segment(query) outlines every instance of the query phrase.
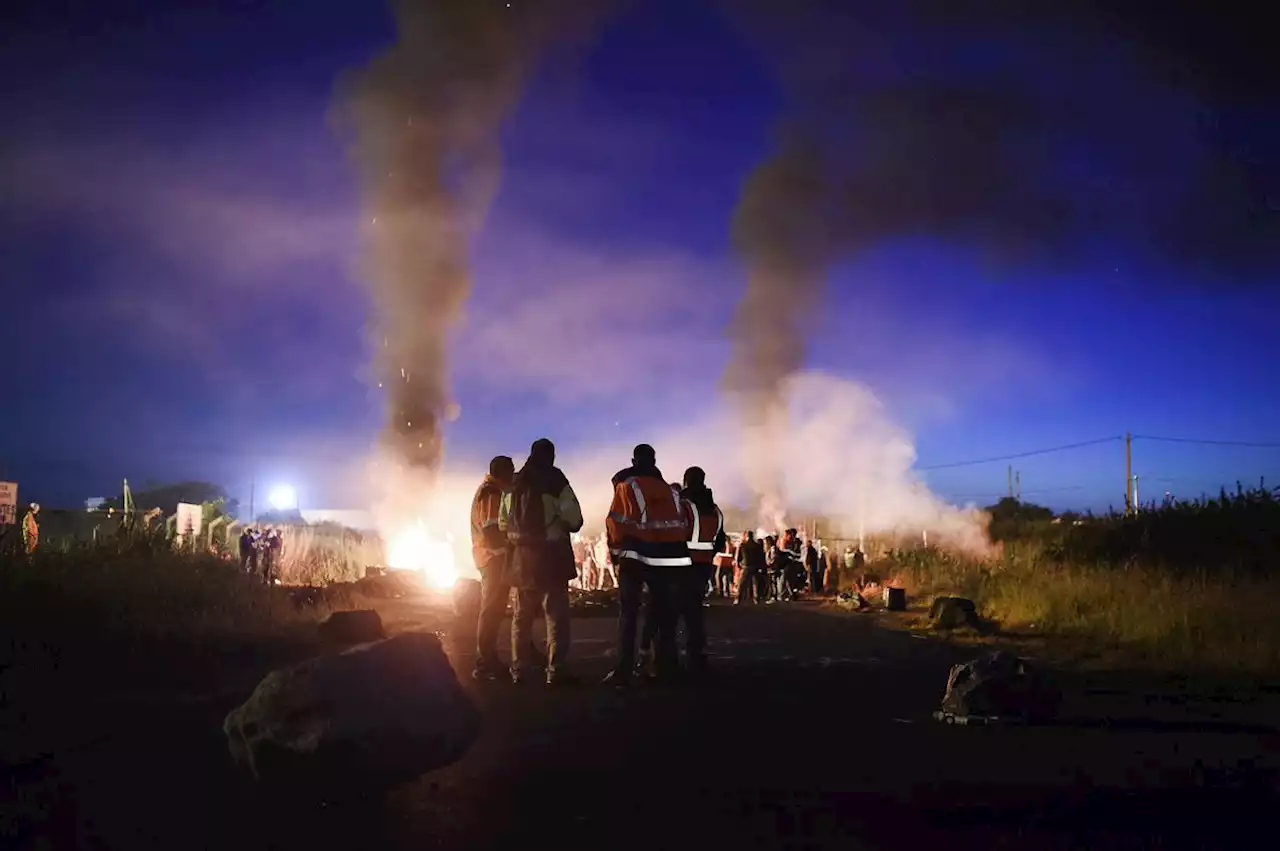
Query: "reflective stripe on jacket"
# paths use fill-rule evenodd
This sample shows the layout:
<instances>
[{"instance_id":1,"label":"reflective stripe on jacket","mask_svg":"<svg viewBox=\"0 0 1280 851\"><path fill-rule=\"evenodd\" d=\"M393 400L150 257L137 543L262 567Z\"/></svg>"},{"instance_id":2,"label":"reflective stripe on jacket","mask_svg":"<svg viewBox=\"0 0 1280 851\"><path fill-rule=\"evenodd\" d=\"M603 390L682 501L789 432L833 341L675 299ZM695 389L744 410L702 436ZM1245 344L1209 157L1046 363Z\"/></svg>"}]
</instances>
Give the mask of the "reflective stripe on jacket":
<instances>
[{"instance_id":1,"label":"reflective stripe on jacket","mask_svg":"<svg viewBox=\"0 0 1280 851\"><path fill-rule=\"evenodd\" d=\"M719 508L714 505L711 512L701 513L692 502L685 500L684 504L691 523L691 531L687 546L693 563L708 565L714 564L718 540L723 530L723 516Z\"/></svg>"},{"instance_id":2,"label":"reflective stripe on jacket","mask_svg":"<svg viewBox=\"0 0 1280 851\"><path fill-rule=\"evenodd\" d=\"M688 547L689 523L683 501L677 492L658 476L631 476L618 482L615 487L613 501L605 523L612 556L615 562L627 559L658 567L682 567L692 565Z\"/></svg>"}]
</instances>

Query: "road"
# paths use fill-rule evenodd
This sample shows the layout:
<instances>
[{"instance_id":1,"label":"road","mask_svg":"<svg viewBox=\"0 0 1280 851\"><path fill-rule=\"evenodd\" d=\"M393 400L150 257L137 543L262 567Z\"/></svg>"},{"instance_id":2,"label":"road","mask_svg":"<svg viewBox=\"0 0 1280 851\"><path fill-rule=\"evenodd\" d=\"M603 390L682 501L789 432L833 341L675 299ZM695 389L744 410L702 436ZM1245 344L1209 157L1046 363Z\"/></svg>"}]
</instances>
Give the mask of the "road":
<instances>
[{"instance_id":1,"label":"road","mask_svg":"<svg viewBox=\"0 0 1280 851\"><path fill-rule=\"evenodd\" d=\"M1276 785L1257 780L1280 763L1280 737L1254 723L1266 707L1205 702L1154 702L1119 688L1085 693L1083 684L1069 680L1065 724L1035 728L956 728L931 720L950 664L974 654L878 625L876 616L853 616L800 604L744 608L715 606L708 612L715 680L697 688L644 687L621 693L592 684L559 690L464 680L485 712L485 732L464 759L375 801L288 811L247 795L228 769L217 725L227 701L205 707L201 731L192 730L194 712L138 711L143 740L132 734L60 765L60 828L51 847L168 848L342 847L353 848L847 848L915 849L942 842L949 848L1240 848L1251 830L1264 837ZM594 683L610 667L613 620L585 617L574 622L575 669ZM384 613L394 629L440 625L443 614L419 601L397 602ZM464 634L446 639L458 673L465 678L473 660ZM1217 776L1252 759L1253 771Z\"/></svg>"}]
</instances>

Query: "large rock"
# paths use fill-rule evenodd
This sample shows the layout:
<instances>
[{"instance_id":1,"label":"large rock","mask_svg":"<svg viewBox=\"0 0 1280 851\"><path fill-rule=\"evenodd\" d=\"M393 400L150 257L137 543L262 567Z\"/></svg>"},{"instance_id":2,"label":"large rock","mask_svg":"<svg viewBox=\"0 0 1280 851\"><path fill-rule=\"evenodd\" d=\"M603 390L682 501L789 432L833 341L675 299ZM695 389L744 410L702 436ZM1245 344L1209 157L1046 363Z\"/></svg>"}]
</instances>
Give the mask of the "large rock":
<instances>
[{"instance_id":1,"label":"large rock","mask_svg":"<svg viewBox=\"0 0 1280 851\"><path fill-rule=\"evenodd\" d=\"M930 620L934 628L942 630L952 630L967 626L976 629L980 628L980 623L974 602L966 598L951 596L939 596L934 599L931 605L929 614Z\"/></svg>"},{"instance_id":2,"label":"large rock","mask_svg":"<svg viewBox=\"0 0 1280 851\"><path fill-rule=\"evenodd\" d=\"M230 712L223 724L233 758L262 783L291 793L338 797L353 791L365 792L391 786L459 760L479 734L479 714L461 687L436 635L415 631L269 673L245 703Z\"/></svg>"},{"instance_id":3,"label":"large rock","mask_svg":"<svg viewBox=\"0 0 1280 851\"><path fill-rule=\"evenodd\" d=\"M378 641L386 637L380 617L375 609L335 611L317 627L322 641L338 645L353 645Z\"/></svg>"},{"instance_id":4,"label":"large rock","mask_svg":"<svg viewBox=\"0 0 1280 851\"><path fill-rule=\"evenodd\" d=\"M995 651L971 662L953 666L950 672L941 707L942 714L960 717L1007 718L1026 720L1042 720L1053 714L1058 702L1057 694L1025 659L1003 651Z\"/></svg>"}]
</instances>

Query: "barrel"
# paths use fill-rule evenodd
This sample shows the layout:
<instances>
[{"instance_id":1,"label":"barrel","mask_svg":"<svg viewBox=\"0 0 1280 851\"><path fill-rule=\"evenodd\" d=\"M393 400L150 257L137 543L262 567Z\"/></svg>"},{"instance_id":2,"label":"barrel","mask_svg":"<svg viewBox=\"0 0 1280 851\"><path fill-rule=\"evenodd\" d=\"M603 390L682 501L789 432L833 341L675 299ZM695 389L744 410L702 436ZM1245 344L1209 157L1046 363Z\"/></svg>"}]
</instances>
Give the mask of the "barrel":
<instances>
[{"instance_id":1,"label":"barrel","mask_svg":"<svg viewBox=\"0 0 1280 851\"><path fill-rule=\"evenodd\" d=\"M904 588L896 587L884 587L884 607L890 611L904 611L906 608L906 594Z\"/></svg>"}]
</instances>

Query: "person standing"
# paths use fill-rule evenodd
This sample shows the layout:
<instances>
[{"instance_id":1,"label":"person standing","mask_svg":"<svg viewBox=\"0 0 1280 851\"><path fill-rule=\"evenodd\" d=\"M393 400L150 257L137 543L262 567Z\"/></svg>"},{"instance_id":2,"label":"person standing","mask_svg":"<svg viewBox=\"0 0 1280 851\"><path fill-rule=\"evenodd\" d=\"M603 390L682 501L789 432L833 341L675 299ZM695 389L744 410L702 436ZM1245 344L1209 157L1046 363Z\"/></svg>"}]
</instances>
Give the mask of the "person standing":
<instances>
[{"instance_id":1,"label":"person standing","mask_svg":"<svg viewBox=\"0 0 1280 851\"><path fill-rule=\"evenodd\" d=\"M748 601L758 604L764 601L761 592L763 586L762 577L767 569L763 545L757 540L754 532L749 530L744 533L737 552L737 558L740 571L735 605Z\"/></svg>"},{"instance_id":2,"label":"person standing","mask_svg":"<svg viewBox=\"0 0 1280 851\"><path fill-rule=\"evenodd\" d=\"M545 678L548 685L568 684L570 679L565 669L570 649L570 618L568 584L577 575L570 535L581 530L583 519L580 504L565 475L555 464L555 446L549 439L542 438L534 442L525 465L514 477L511 489L502 497L498 527L507 535L512 547L511 567L513 583L517 590L517 601L512 627L512 682L522 683L528 665L533 623L539 609L545 613L548 653Z\"/></svg>"},{"instance_id":3,"label":"person standing","mask_svg":"<svg viewBox=\"0 0 1280 851\"><path fill-rule=\"evenodd\" d=\"M245 573L250 574L254 572L256 566L253 530L247 526L239 537L239 553L241 568Z\"/></svg>"},{"instance_id":4,"label":"person standing","mask_svg":"<svg viewBox=\"0 0 1280 851\"><path fill-rule=\"evenodd\" d=\"M37 518L41 508L38 503L32 502L24 516L22 526L22 534L25 553L29 555L34 553L39 543L39 524Z\"/></svg>"},{"instance_id":5,"label":"person standing","mask_svg":"<svg viewBox=\"0 0 1280 851\"><path fill-rule=\"evenodd\" d=\"M269 585L275 581L279 575L281 563L283 540L283 535L281 529L277 527L270 530L264 542L264 554L266 561L266 568L264 572L265 581Z\"/></svg>"},{"instance_id":6,"label":"person standing","mask_svg":"<svg viewBox=\"0 0 1280 851\"><path fill-rule=\"evenodd\" d=\"M824 592L824 572L818 550L813 541L809 539L806 543L804 553L804 562L809 578L809 586L811 594L818 595Z\"/></svg>"},{"instance_id":7,"label":"person standing","mask_svg":"<svg viewBox=\"0 0 1280 851\"><path fill-rule=\"evenodd\" d=\"M678 665L674 632L675 620L674 595L680 570L692 567L687 545L688 524L679 494L670 487L656 466L656 455L651 445L641 444L634 447L631 466L613 476L614 496L605 524L612 559L617 568L620 608L618 618L617 663L605 681L617 687L629 686L636 658L636 630L643 590L647 587L652 601L656 627L655 670L659 677L673 677Z\"/></svg>"},{"instance_id":8,"label":"person standing","mask_svg":"<svg viewBox=\"0 0 1280 851\"><path fill-rule=\"evenodd\" d=\"M508 456L496 456L491 460L488 473L483 479L472 499L470 518L473 561L481 577L481 598L477 626L477 660L471 676L477 680L495 680L504 672L497 652L497 637L510 597L511 585L508 571L510 548L508 536L499 528L502 501L513 480L515 473L513 459Z\"/></svg>"},{"instance_id":9,"label":"person standing","mask_svg":"<svg viewBox=\"0 0 1280 851\"><path fill-rule=\"evenodd\" d=\"M705 470L695 466L684 471L681 493L690 522L690 533L687 545L693 568L683 574L687 578L678 596L679 612L686 626L686 650L688 671L691 675L700 676L706 673L706 640L704 602L708 587L716 570L715 561L716 553L724 549L726 542L723 515L714 500L713 491L705 485Z\"/></svg>"}]
</instances>

